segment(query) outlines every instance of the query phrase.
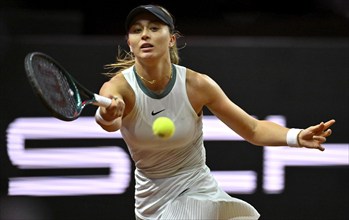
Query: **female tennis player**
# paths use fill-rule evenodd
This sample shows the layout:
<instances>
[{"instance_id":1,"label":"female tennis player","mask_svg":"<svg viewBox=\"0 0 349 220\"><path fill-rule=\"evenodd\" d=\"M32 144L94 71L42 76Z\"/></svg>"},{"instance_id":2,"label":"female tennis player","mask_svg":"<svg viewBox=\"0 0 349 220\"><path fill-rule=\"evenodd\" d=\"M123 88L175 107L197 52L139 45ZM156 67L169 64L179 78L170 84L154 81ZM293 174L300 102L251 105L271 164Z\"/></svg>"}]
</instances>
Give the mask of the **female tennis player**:
<instances>
[{"instance_id":1,"label":"female tennis player","mask_svg":"<svg viewBox=\"0 0 349 220\"><path fill-rule=\"evenodd\" d=\"M108 108L99 107L96 112L96 122L105 130L111 132L119 130L128 147L135 164L135 214L137 220L154 219L258 219L261 215L252 205L240 199L232 197L220 188L210 172L210 168L206 165L202 126L203 108L206 107L225 124L247 141L258 146L283 146L313 148L324 151L322 144L331 133L329 127L336 122L331 120L303 129L287 128L269 121L257 120L231 101L216 82L206 75L180 65L176 42L180 32L175 30L174 18L167 10L160 6L154 5L142 5L131 10L126 19L127 43L130 50L118 58L116 63L109 66L116 69L109 80L103 84L100 90L100 94L114 99ZM154 136L152 132L152 123L158 116L167 116L174 121L176 128L174 136L166 140Z\"/></svg>"}]
</instances>

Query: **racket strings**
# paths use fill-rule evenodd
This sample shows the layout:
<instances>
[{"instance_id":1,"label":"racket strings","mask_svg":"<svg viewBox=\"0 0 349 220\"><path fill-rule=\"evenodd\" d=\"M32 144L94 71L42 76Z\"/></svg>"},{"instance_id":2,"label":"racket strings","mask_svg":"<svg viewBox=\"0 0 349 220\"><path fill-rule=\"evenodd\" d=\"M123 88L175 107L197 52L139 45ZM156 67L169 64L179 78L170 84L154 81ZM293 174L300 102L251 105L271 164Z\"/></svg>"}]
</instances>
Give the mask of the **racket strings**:
<instances>
[{"instance_id":1,"label":"racket strings","mask_svg":"<svg viewBox=\"0 0 349 220\"><path fill-rule=\"evenodd\" d=\"M51 62L43 58L39 57L35 57L33 61L33 66L36 80L38 84L42 94L41 94L44 99L51 108L55 112L68 118L72 118L76 116L78 103L77 100L77 96L74 92L71 87L72 86L68 81L60 68Z\"/></svg>"}]
</instances>

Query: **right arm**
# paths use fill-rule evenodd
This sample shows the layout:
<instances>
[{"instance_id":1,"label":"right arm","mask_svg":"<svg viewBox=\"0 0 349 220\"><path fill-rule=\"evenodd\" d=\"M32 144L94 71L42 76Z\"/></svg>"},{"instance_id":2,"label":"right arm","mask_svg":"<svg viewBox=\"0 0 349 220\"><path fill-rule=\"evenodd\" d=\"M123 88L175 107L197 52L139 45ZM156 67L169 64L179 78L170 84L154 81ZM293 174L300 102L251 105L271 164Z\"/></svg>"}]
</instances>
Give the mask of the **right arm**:
<instances>
[{"instance_id":1,"label":"right arm","mask_svg":"<svg viewBox=\"0 0 349 220\"><path fill-rule=\"evenodd\" d=\"M121 127L122 123L122 119L129 110L132 105L131 104L129 94L134 94L130 91L130 87L122 74L118 74L112 78L108 81L103 84L99 92L100 95L111 98L113 102L107 107L98 107L95 117L97 123L105 130L109 132L118 131Z\"/></svg>"}]
</instances>

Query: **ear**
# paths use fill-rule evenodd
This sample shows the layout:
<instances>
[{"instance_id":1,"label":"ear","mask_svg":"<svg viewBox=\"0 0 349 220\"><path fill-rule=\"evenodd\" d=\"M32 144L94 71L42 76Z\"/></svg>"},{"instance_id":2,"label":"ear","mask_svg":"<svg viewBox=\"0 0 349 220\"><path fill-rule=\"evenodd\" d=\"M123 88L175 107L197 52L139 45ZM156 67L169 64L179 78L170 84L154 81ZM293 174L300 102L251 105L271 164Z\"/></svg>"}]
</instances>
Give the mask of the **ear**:
<instances>
[{"instance_id":1,"label":"ear","mask_svg":"<svg viewBox=\"0 0 349 220\"><path fill-rule=\"evenodd\" d=\"M133 51L130 45L129 40L127 40L127 43L129 47L130 52L133 53Z\"/></svg>"},{"instance_id":2,"label":"ear","mask_svg":"<svg viewBox=\"0 0 349 220\"><path fill-rule=\"evenodd\" d=\"M169 43L169 47L173 47L175 45L176 41L176 36L175 35L171 35L171 37Z\"/></svg>"}]
</instances>

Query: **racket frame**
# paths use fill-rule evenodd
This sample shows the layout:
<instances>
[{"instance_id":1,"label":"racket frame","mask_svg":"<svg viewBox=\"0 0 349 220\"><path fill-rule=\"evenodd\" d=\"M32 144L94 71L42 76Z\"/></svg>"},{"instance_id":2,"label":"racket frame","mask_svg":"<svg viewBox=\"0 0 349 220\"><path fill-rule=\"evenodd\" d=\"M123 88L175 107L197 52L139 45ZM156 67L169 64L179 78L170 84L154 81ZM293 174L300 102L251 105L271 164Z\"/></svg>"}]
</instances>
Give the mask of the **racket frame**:
<instances>
[{"instance_id":1,"label":"racket frame","mask_svg":"<svg viewBox=\"0 0 349 220\"><path fill-rule=\"evenodd\" d=\"M41 52L32 52L27 54L24 60L24 65L28 80L34 91L41 101L54 117L66 121L72 121L78 118L85 107L86 106L91 104L104 107L108 107L112 101L111 99L97 94L92 92L85 87L80 83L59 63L54 59L46 54ZM72 117L68 117L58 112L47 102L42 90L35 76L34 69L32 64L35 56L39 56L58 68L62 74L62 75L67 81L69 85L70 89L73 94L71 94L74 98L76 102L76 111Z\"/></svg>"}]
</instances>

